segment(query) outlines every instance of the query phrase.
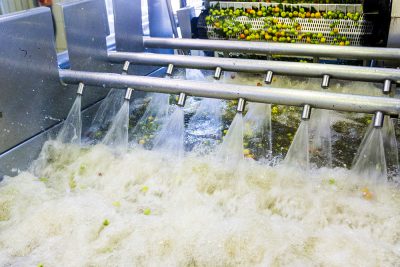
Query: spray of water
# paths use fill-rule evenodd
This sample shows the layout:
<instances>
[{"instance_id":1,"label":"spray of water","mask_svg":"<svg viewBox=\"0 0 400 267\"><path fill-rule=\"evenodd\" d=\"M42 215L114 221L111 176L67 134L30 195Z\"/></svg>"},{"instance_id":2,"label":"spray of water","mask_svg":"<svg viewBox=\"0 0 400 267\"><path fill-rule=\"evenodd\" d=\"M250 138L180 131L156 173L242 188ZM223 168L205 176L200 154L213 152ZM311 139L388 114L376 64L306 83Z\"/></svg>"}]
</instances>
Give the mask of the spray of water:
<instances>
[{"instance_id":1,"label":"spray of water","mask_svg":"<svg viewBox=\"0 0 400 267\"><path fill-rule=\"evenodd\" d=\"M244 158L243 149L244 126L242 113L237 113L225 137L224 138L222 144L218 148L216 156L224 162L228 162L233 164L238 162Z\"/></svg>"},{"instance_id":2,"label":"spray of water","mask_svg":"<svg viewBox=\"0 0 400 267\"><path fill-rule=\"evenodd\" d=\"M184 135L185 131L184 122L184 110L180 107L175 107L174 111L166 120L161 130L157 135L154 140L154 145L153 149L161 152L168 155L172 155L177 158L183 158L184 152Z\"/></svg>"},{"instance_id":3,"label":"spray of water","mask_svg":"<svg viewBox=\"0 0 400 267\"><path fill-rule=\"evenodd\" d=\"M324 166L328 167L332 167L332 139L331 132L332 112L328 110L315 109L312 113L309 123L310 139L310 161L318 167L322 167Z\"/></svg>"},{"instance_id":4,"label":"spray of water","mask_svg":"<svg viewBox=\"0 0 400 267\"><path fill-rule=\"evenodd\" d=\"M188 148L199 154L207 154L211 152L217 145L220 141L222 137L222 113L223 101L218 99L204 99L200 101L200 104L196 112L191 118L188 124L187 129L187 137L186 141Z\"/></svg>"},{"instance_id":5,"label":"spray of water","mask_svg":"<svg viewBox=\"0 0 400 267\"><path fill-rule=\"evenodd\" d=\"M129 114L129 100L125 100L122 106L116 116L111 126L106 135L102 141L102 143L108 146L121 151L126 151L128 144L128 136Z\"/></svg>"},{"instance_id":6,"label":"spray of water","mask_svg":"<svg viewBox=\"0 0 400 267\"><path fill-rule=\"evenodd\" d=\"M264 155L266 159L271 159L272 155L272 137L271 114L271 104L249 103L248 106L248 110L244 118L244 136L246 141L245 145L246 147L254 149L255 154L260 155Z\"/></svg>"},{"instance_id":7,"label":"spray of water","mask_svg":"<svg viewBox=\"0 0 400 267\"><path fill-rule=\"evenodd\" d=\"M383 138L382 129L370 126L367 131L357 153L355 158L353 162L352 170L358 175L363 176L367 179L373 182L386 181L388 176L387 171Z\"/></svg>"},{"instance_id":8,"label":"spray of water","mask_svg":"<svg viewBox=\"0 0 400 267\"><path fill-rule=\"evenodd\" d=\"M302 169L307 170L310 168L309 147L309 121L302 121L298 129L291 145L285 158L284 163L292 167L296 167Z\"/></svg>"},{"instance_id":9,"label":"spray of water","mask_svg":"<svg viewBox=\"0 0 400 267\"><path fill-rule=\"evenodd\" d=\"M82 124L81 113L81 95L78 95L75 100L73 105L59 133L58 132L57 141L58 141L62 143L69 143L73 144L80 145L81 141Z\"/></svg>"},{"instance_id":10,"label":"spray of water","mask_svg":"<svg viewBox=\"0 0 400 267\"><path fill-rule=\"evenodd\" d=\"M389 178L393 178L399 174L399 165L398 146L395 131L395 127L393 121L394 120L389 117L391 116L385 116L384 124L382 129L383 133L383 140L385 152L385 156L388 170L388 174Z\"/></svg>"},{"instance_id":11,"label":"spray of water","mask_svg":"<svg viewBox=\"0 0 400 267\"><path fill-rule=\"evenodd\" d=\"M125 92L124 90L116 89L111 89L106 97L102 102L98 110L95 115L91 125L85 136L89 137L91 142L97 143L99 141L104 137L115 117L121 108L123 104Z\"/></svg>"},{"instance_id":12,"label":"spray of water","mask_svg":"<svg viewBox=\"0 0 400 267\"><path fill-rule=\"evenodd\" d=\"M133 146L140 145L150 149L153 147L153 140L155 135L161 128L168 114L170 106L169 103L169 94L163 94L155 93L151 95L151 99L145 112L130 132L129 134L131 141L130 145Z\"/></svg>"}]
</instances>

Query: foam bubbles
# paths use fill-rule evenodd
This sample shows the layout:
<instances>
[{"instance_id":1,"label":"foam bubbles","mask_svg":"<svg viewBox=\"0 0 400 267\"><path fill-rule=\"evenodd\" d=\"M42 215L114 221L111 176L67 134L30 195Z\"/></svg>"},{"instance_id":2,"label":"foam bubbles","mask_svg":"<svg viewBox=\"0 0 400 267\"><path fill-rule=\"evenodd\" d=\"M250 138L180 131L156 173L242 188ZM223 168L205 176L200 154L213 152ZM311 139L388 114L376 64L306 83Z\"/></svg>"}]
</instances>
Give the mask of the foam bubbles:
<instances>
[{"instance_id":1,"label":"foam bubbles","mask_svg":"<svg viewBox=\"0 0 400 267\"><path fill-rule=\"evenodd\" d=\"M36 177L27 171L14 178L6 178L0 185L0 266L35 266L41 263L45 266L293 266L395 266L400 260L400 191L392 184L371 185L364 177L355 177L348 171L341 169L326 169L314 170L308 173L282 167L270 167L261 165L251 160L244 160L237 165L241 175L231 165L227 167L210 158L189 155L180 162L175 161L175 157L166 158L155 151L135 149L124 155L117 155L104 145L83 149L49 142L45 151L52 151L41 156L39 167L35 168ZM372 194L372 198L366 198L363 194L366 187Z\"/></svg>"}]
</instances>

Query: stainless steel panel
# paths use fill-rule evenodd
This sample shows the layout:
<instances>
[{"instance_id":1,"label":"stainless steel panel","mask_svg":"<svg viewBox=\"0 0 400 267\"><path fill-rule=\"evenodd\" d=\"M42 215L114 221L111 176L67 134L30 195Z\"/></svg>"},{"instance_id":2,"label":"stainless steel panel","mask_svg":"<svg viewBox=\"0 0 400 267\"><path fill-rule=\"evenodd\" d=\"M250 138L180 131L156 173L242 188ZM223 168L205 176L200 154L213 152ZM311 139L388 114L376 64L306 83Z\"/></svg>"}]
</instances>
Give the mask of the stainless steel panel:
<instances>
[{"instance_id":1,"label":"stainless steel panel","mask_svg":"<svg viewBox=\"0 0 400 267\"><path fill-rule=\"evenodd\" d=\"M0 111L2 115L0 119L0 153L5 151L59 122L59 118L64 118L69 110L74 92L61 86L58 74L57 57L54 47L52 20L49 8L42 7L7 15L0 16Z\"/></svg>"},{"instance_id":2,"label":"stainless steel panel","mask_svg":"<svg viewBox=\"0 0 400 267\"><path fill-rule=\"evenodd\" d=\"M237 59L210 57L171 55L165 55L145 53L109 52L109 59L113 62L117 62L121 63L128 60L134 64L140 64L166 66L172 63L175 67L194 68L213 70L219 67L227 71L234 71L254 73L266 73L271 70L276 74L312 77L319 77L323 78L324 75L328 75L332 78L353 80L383 82L386 80L390 80L394 82L400 83L400 69L364 67L327 64L315 64L292 62L260 60Z\"/></svg>"},{"instance_id":3,"label":"stainless steel panel","mask_svg":"<svg viewBox=\"0 0 400 267\"><path fill-rule=\"evenodd\" d=\"M391 19L389 36L388 37L388 47L399 48L400 48L400 17L396 17Z\"/></svg>"},{"instance_id":4,"label":"stainless steel panel","mask_svg":"<svg viewBox=\"0 0 400 267\"><path fill-rule=\"evenodd\" d=\"M167 9L167 5L166 0L148 0L148 8L149 24L150 36L155 37L173 37L173 33L169 16ZM173 54L174 51L171 49L153 49L152 52L161 53L166 53Z\"/></svg>"},{"instance_id":5,"label":"stainless steel panel","mask_svg":"<svg viewBox=\"0 0 400 267\"><path fill-rule=\"evenodd\" d=\"M179 9L177 12L177 14L179 25L181 32L182 38L192 38L191 20L194 16L195 18L195 11L194 7L186 7Z\"/></svg>"},{"instance_id":6,"label":"stainless steel panel","mask_svg":"<svg viewBox=\"0 0 400 267\"><path fill-rule=\"evenodd\" d=\"M123 75L60 70L60 77L64 82L76 84L82 81L87 84L92 85L97 85L101 84L108 87L123 88L131 87L141 91L175 94L183 93L194 96L225 99L229 100L242 98L251 102L267 103L300 106L308 104L312 107L324 109L366 113L374 113L379 110L387 114L396 115L400 114L400 99L384 97L375 97L356 95L321 92L306 90L299 90L270 87L266 90L257 86L249 86L229 84L218 84L217 88L214 83L184 80L166 79Z\"/></svg>"},{"instance_id":7,"label":"stainless steel panel","mask_svg":"<svg viewBox=\"0 0 400 267\"><path fill-rule=\"evenodd\" d=\"M141 0L113 0L114 17L115 37L116 43L116 47L117 51L140 52L144 51L143 42L142 16L141 5Z\"/></svg>"},{"instance_id":8,"label":"stainless steel panel","mask_svg":"<svg viewBox=\"0 0 400 267\"><path fill-rule=\"evenodd\" d=\"M400 18L400 0L392 0L392 11L391 16L396 18Z\"/></svg>"},{"instance_id":9,"label":"stainless steel panel","mask_svg":"<svg viewBox=\"0 0 400 267\"><path fill-rule=\"evenodd\" d=\"M388 42L387 46L389 47L400 48L400 0L393 0L392 3L392 9L390 26L389 31Z\"/></svg>"},{"instance_id":10,"label":"stainless steel panel","mask_svg":"<svg viewBox=\"0 0 400 267\"><path fill-rule=\"evenodd\" d=\"M65 30L67 38L67 43L71 69L89 71L111 72L120 73L122 70L122 66L118 64L114 65L110 64L108 59L106 42L107 32L105 25L108 25L107 18L101 15L105 9L105 4L103 0L87 0L83 1L76 1L60 4L64 18ZM155 70L155 67L131 66L129 73L145 75ZM105 96L106 90L90 90L86 90L85 96L89 95L89 99L96 96L101 97ZM131 44L125 43L125 48L132 48ZM125 22L127 28L131 23ZM127 39L126 42L132 41L131 39ZM132 34L132 32L128 32L125 34ZM130 12L135 13L132 9ZM140 22L135 20L135 23ZM134 7L130 5L128 7Z\"/></svg>"},{"instance_id":11,"label":"stainless steel panel","mask_svg":"<svg viewBox=\"0 0 400 267\"><path fill-rule=\"evenodd\" d=\"M307 56L312 56L345 59L343 58L356 59L369 59L392 60L400 61L400 49L388 48L367 47L339 46L300 44L273 43L259 42L234 41L218 40L190 39L183 39L144 37L144 46L147 48L164 48L215 51L237 52L246 53L284 55Z\"/></svg>"},{"instance_id":12,"label":"stainless steel panel","mask_svg":"<svg viewBox=\"0 0 400 267\"><path fill-rule=\"evenodd\" d=\"M104 0L79 0L76 1L57 4L61 7L64 19L64 24L67 41L68 52L71 68L75 70L98 71L110 71L110 66L107 60L107 49L106 38L108 34L108 23L105 14L106 9Z\"/></svg>"},{"instance_id":13,"label":"stainless steel panel","mask_svg":"<svg viewBox=\"0 0 400 267\"><path fill-rule=\"evenodd\" d=\"M69 59L70 69L78 70L108 72L120 72L121 67L118 65L112 66L109 62L107 56L107 47L106 38L108 34L108 21L106 15L106 8L104 0L86 0L82 1L70 1L57 4L63 16L64 31L66 36ZM82 106L86 107L104 98L108 94L108 89L102 88L93 88L87 87L84 93Z\"/></svg>"}]
</instances>

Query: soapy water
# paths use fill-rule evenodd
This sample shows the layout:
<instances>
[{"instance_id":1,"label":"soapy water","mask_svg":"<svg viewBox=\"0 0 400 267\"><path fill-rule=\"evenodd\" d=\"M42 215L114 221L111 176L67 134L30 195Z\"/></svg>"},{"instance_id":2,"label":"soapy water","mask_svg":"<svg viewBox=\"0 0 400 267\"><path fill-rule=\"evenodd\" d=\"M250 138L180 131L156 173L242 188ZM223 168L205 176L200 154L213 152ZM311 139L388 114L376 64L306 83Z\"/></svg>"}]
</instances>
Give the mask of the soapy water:
<instances>
[{"instance_id":1,"label":"soapy water","mask_svg":"<svg viewBox=\"0 0 400 267\"><path fill-rule=\"evenodd\" d=\"M208 157L186 156L178 169L174 155L166 159L164 153L136 148L123 155L115 155L111 149L101 144L83 149L76 146L53 142L47 143L41 159L48 164L41 167L36 176L29 172L25 172L14 178L6 178L0 185L0 266L119 266L358 266L396 266L400 261L399 241L400 231L400 191L393 183L375 184L344 169L313 170L307 173L283 166L269 167L248 159L238 163L243 171L241 187L237 186L236 169L218 162Z\"/></svg>"}]
</instances>

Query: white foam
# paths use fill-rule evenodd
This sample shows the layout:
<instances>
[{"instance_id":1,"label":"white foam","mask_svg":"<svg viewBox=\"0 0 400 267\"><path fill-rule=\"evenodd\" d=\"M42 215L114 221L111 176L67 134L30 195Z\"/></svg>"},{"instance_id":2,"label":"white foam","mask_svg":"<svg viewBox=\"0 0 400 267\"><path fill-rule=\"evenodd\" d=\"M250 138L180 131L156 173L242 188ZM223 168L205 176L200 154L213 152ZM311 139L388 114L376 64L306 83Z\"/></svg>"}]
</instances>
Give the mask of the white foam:
<instances>
[{"instance_id":1,"label":"white foam","mask_svg":"<svg viewBox=\"0 0 400 267\"><path fill-rule=\"evenodd\" d=\"M46 164L48 155L41 157L41 167L36 168L37 177L25 171L15 178L6 178L0 185L0 266L35 266L41 263L45 266L394 266L400 262L400 192L393 184L370 185L366 179L351 176L348 171L341 169L330 170L324 169L307 173L281 167L267 167L246 159L235 168L217 165L212 158L198 158L189 155L180 163L154 152L136 149L123 156L113 154L106 146L99 145L79 153L71 153L76 147L47 148L53 160ZM362 189L366 186L374 195L371 200L364 199ZM107 227L103 225L105 219L110 223Z\"/></svg>"}]
</instances>

